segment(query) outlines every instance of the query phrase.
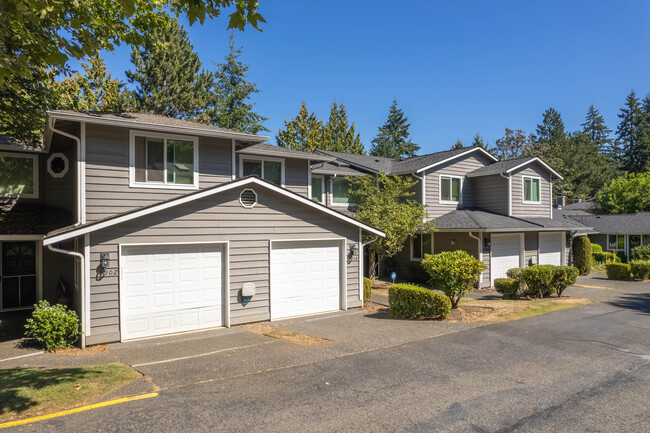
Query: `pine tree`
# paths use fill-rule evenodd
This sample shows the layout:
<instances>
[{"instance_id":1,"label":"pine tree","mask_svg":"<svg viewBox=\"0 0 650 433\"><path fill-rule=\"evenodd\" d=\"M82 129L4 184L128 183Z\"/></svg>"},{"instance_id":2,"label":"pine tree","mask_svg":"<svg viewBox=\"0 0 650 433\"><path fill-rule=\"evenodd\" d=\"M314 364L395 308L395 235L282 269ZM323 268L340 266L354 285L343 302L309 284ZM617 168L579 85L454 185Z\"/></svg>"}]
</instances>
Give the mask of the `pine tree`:
<instances>
[{"instance_id":1,"label":"pine tree","mask_svg":"<svg viewBox=\"0 0 650 433\"><path fill-rule=\"evenodd\" d=\"M553 108L548 108L544 113L542 123L537 125L537 138L539 142L547 142L551 143L566 139L566 133L563 121L559 112Z\"/></svg>"},{"instance_id":2,"label":"pine tree","mask_svg":"<svg viewBox=\"0 0 650 433\"><path fill-rule=\"evenodd\" d=\"M641 104L634 91L627 95L625 106L620 111L618 117L621 119L617 129L617 138L621 148L622 152L619 158L623 169L628 172L637 173L650 170L650 123L648 120L648 113L644 112L644 108ZM650 101L648 101L648 106L650 109Z\"/></svg>"},{"instance_id":3,"label":"pine tree","mask_svg":"<svg viewBox=\"0 0 650 433\"><path fill-rule=\"evenodd\" d=\"M537 134L533 137L533 142L529 149L524 153L524 156L537 156L541 158L555 170L561 173L564 168L561 156L564 151L565 143L567 135L563 121L559 112L553 108L549 108L544 112L542 123L537 125Z\"/></svg>"},{"instance_id":4,"label":"pine tree","mask_svg":"<svg viewBox=\"0 0 650 433\"><path fill-rule=\"evenodd\" d=\"M473 138L472 145L472 147L480 147L484 149L487 149L487 144L481 136L480 136L477 132Z\"/></svg>"},{"instance_id":5,"label":"pine tree","mask_svg":"<svg viewBox=\"0 0 650 433\"><path fill-rule=\"evenodd\" d=\"M394 99L389 109L389 114L386 122L379 129L377 136L372 140L371 155L391 158L412 157L420 148L420 146L412 142L408 130L410 125L402 109L397 108L397 100Z\"/></svg>"},{"instance_id":6,"label":"pine tree","mask_svg":"<svg viewBox=\"0 0 650 433\"><path fill-rule=\"evenodd\" d=\"M456 139L458 140L451 146L450 150L458 150L464 148L464 146L461 140L460 139Z\"/></svg>"},{"instance_id":7,"label":"pine tree","mask_svg":"<svg viewBox=\"0 0 650 433\"><path fill-rule=\"evenodd\" d=\"M229 53L222 64L217 64L214 78L208 98L206 110L197 120L222 127L253 134L263 131L269 131L262 123L268 119L253 111L253 104L247 103L252 94L261 92L256 88L256 84L246 80L249 65L244 64L238 59L242 52L241 48L236 49L234 45L234 36L231 32L229 40Z\"/></svg>"},{"instance_id":8,"label":"pine tree","mask_svg":"<svg viewBox=\"0 0 650 433\"><path fill-rule=\"evenodd\" d=\"M284 120L284 130L281 129L276 136L276 142L278 146L296 150L311 152L322 148L324 126L314 113L310 113L307 108L305 102L302 102L299 114L293 119L289 121Z\"/></svg>"},{"instance_id":9,"label":"pine tree","mask_svg":"<svg viewBox=\"0 0 650 433\"><path fill-rule=\"evenodd\" d=\"M73 76L58 83L56 89L59 94L59 108L80 111L111 111L118 112L124 110L125 100L124 84L118 79L114 79L107 71L105 62L98 53L87 59L87 63L81 63L85 73L78 72Z\"/></svg>"},{"instance_id":10,"label":"pine tree","mask_svg":"<svg viewBox=\"0 0 650 433\"><path fill-rule=\"evenodd\" d=\"M592 143L596 144L600 153L609 153L612 141L610 135L612 131L606 127L604 119L597 108L596 110L592 103L589 108L585 118L585 122L581 124L583 130L581 131L588 136Z\"/></svg>"},{"instance_id":11,"label":"pine tree","mask_svg":"<svg viewBox=\"0 0 650 433\"><path fill-rule=\"evenodd\" d=\"M176 19L170 19L168 26L155 28L148 37L144 45L133 49L131 57L135 70L125 72L130 82L135 84L134 101L135 109L171 117L182 118L194 117L201 113L206 104L207 90L212 79L212 75L201 71L201 62L190 41L187 32Z\"/></svg>"},{"instance_id":12,"label":"pine tree","mask_svg":"<svg viewBox=\"0 0 650 433\"><path fill-rule=\"evenodd\" d=\"M350 127L345 107L343 103L339 104L333 102L330 109L330 113L328 121L324 128L323 137L322 150L329 150L357 154L365 154L364 146L361 142L360 135L355 133L355 126L353 122Z\"/></svg>"}]
</instances>

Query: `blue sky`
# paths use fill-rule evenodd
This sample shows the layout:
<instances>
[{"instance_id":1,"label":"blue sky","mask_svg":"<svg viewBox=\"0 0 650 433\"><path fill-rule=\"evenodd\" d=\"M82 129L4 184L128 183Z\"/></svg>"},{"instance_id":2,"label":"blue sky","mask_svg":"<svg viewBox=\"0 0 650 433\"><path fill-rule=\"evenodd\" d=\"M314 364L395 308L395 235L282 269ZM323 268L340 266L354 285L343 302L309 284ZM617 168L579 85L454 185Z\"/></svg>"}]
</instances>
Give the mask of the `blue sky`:
<instances>
[{"instance_id":1,"label":"blue sky","mask_svg":"<svg viewBox=\"0 0 650 433\"><path fill-rule=\"evenodd\" d=\"M396 97L411 123L412 140L422 146L421 154L447 149L459 138L467 145L478 131L490 144L502 136L505 127L524 129L528 133L533 132L545 108L553 107L560 111L568 129L578 129L589 105L593 103L603 114L609 127L615 130L618 112L631 88L642 96L650 92L650 28L648 21L650 1L413 1L409 2L389 1L260 0L260 11L267 21L261 32L251 29L236 33L236 44L243 46L242 60L250 65L250 77L262 92L254 96L257 111L267 117L272 142L283 121L297 115L301 100L325 122L332 100L345 103L350 120L354 121L366 148L385 119L392 99ZM189 27L190 37L205 66L222 61L229 48L226 17ZM124 70L130 68L129 47L121 47L106 56L110 71L125 81Z\"/></svg>"}]
</instances>

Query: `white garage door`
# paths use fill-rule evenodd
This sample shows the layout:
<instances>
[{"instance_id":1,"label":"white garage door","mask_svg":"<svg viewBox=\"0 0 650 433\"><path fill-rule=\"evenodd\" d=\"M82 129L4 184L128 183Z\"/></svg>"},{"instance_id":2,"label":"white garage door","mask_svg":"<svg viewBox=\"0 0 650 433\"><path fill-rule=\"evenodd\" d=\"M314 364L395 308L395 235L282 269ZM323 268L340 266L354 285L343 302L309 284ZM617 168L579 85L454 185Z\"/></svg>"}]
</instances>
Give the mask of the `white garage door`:
<instances>
[{"instance_id":1,"label":"white garage door","mask_svg":"<svg viewBox=\"0 0 650 433\"><path fill-rule=\"evenodd\" d=\"M123 340L221 326L222 318L223 279L222 274L223 250L222 245L206 244L188 245L126 246L122 248L121 261L120 298L121 316L121 336Z\"/></svg>"},{"instance_id":2,"label":"white garage door","mask_svg":"<svg viewBox=\"0 0 650 433\"><path fill-rule=\"evenodd\" d=\"M506 278L506 272L512 268L516 268L521 266L520 260L521 248L521 236L518 234L506 234L502 235L491 235L491 279L493 285L496 278Z\"/></svg>"},{"instance_id":3,"label":"white garage door","mask_svg":"<svg viewBox=\"0 0 650 433\"><path fill-rule=\"evenodd\" d=\"M562 264L562 249L564 246L564 234L561 232L554 232L550 233L539 233L539 264L549 264L558 266Z\"/></svg>"},{"instance_id":4,"label":"white garage door","mask_svg":"<svg viewBox=\"0 0 650 433\"><path fill-rule=\"evenodd\" d=\"M271 320L275 319L331 311L340 309L341 273L340 241L301 241L299 242L276 242L272 243L271 260L271 282L270 289L271 311Z\"/></svg>"}]
</instances>

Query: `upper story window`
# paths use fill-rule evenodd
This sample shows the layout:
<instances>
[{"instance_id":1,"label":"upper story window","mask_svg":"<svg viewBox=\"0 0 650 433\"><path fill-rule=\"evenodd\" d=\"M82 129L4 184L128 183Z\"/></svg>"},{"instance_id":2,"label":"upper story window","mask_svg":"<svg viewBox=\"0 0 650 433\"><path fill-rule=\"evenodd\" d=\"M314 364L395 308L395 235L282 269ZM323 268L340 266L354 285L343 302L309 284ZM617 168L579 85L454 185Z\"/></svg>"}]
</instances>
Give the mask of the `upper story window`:
<instances>
[{"instance_id":1,"label":"upper story window","mask_svg":"<svg viewBox=\"0 0 650 433\"><path fill-rule=\"evenodd\" d=\"M540 197L540 178L536 177L523 176L523 199L524 203L538 204L541 202Z\"/></svg>"},{"instance_id":2,"label":"upper story window","mask_svg":"<svg viewBox=\"0 0 650 433\"><path fill-rule=\"evenodd\" d=\"M461 202L462 178L458 176L441 175L439 176L440 192L440 203L447 203L456 204Z\"/></svg>"},{"instance_id":3,"label":"upper story window","mask_svg":"<svg viewBox=\"0 0 650 433\"><path fill-rule=\"evenodd\" d=\"M316 202L320 203L324 203L324 176L318 176L312 175L311 180L311 199Z\"/></svg>"},{"instance_id":4,"label":"upper story window","mask_svg":"<svg viewBox=\"0 0 650 433\"><path fill-rule=\"evenodd\" d=\"M130 182L131 186L155 188L171 188L194 189L198 188L198 174L196 170L198 165L198 139L194 137L171 135L153 135L145 132L131 131L130 172Z\"/></svg>"},{"instance_id":5,"label":"upper story window","mask_svg":"<svg viewBox=\"0 0 650 433\"><path fill-rule=\"evenodd\" d=\"M424 234L417 234L412 238L411 243L411 260L422 260L425 254L432 254L433 247L432 236L431 232Z\"/></svg>"},{"instance_id":6,"label":"upper story window","mask_svg":"<svg viewBox=\"0 0 650 433\"><path fill-rule=\"evenodd\" d=\"M261 159L255 159L243 158L240 162L240 171L244 177L245 176L255 175L263 179L273 183L279 186L284 186L284 161L280 159L265 158Z\"/></svg>"},{"instance_id":7,"label":"upper story window","mask_svg":"<svg viewBox=\"0 0 650 433\"><path fill-rule=\"evenodd\" d=\"M32 155L5 153L0 153L0 196L7 197L38 198L38 155Z\"/></svg>"},{"instance_id":8,"label":"upper story window","mask_svg":"<svg viewBox=\"0 0 650 433\"><path fill-rule=\"evenodd\" d=\"M332 205L337 206L346 206L350 204L349 193L349 183L346 179L342 178L334 178L331 182Z\"/></svg>"},{"instance_id":9,"label":"upper story window","mask_svg":"<svg viewBox=\"0 0 650 433\"><path fill-rule=\"evenodd\" d=\"M623 235L609 234L608 237L608 249L611 250L625 250L625 236Z\"/></svg>"}]
</instances>

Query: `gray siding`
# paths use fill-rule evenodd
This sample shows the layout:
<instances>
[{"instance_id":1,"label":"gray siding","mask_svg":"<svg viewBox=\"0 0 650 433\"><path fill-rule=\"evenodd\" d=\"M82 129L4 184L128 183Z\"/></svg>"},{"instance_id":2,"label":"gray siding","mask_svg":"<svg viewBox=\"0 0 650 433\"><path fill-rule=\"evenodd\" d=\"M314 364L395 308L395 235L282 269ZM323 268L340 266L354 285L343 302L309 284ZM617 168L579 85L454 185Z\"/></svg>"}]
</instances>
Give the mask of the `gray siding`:
<instances>
[{"instance_id":1,"label":"gray siding","mask_svg":"<svg viewBox=\"0 0 650 433\"><path fill-rule=\"evenodd\" d=\"M538 244L539 232L525 232L525 266L529 265L531 258L532 260L532 264L535 265L539 264L539 255Z\"/></svg>"},{"instance_id":2,"label":"gray siding","mask_svg":"<svg viewBox=\"0 0 650 433\"><path fill-rule=\"evenodd\" d=\"M93 344L119 340L119 277L104 277L101 281L96 281L94 270L99 263L99 252L111 252L111 268L118 268L118 245L122 243L177 243L203 241L229 241L230 279L230 312L232 325L269 319L269 240L344 238L350 243L358 243L358 227L341 221L321 212L290 200L283 196L258 188L258 204L252 209L243 209L238 200L240 189L199 200L90 234L91 246L91 284L90 291L91 313L91 340ZM359 306L358 258L354 258L347 266L347 307ZM255 282L258 293L245 308L238 301L237 296L243 282Z\"/></svg>"},{"instance_id":3,"label":"gray siding","mask_svg":"<svg viewBox=\"0 0 650 433\"><path fill-rule=\"evenodd\" d=\"M473 193L475 206L483 209L504 215L508 215L508 180L497 174L497 175L484 176L476 178L467 179L471 182Z\"/></svg>"},{"instance_id":4,"label":"gray siding","mask_svg":"<svg viewBox=\"0 0 650 433\"><path fill-rule=\"evenodd\" d=\"M53 134L49 153L45 155L40 155L40 171L41 195L43 203L46 205L59 208L70 212L70 224L73 224L76 213L77 202L76 189L77 163L77 145L75 141L69 138L57 134ZM68 171L63 177L55 178L50 175L47 170L47 161L53 153L62 153L68 160ZM57 128L79 137L79 127L78 123L68 124L57 122Z\"/></svg>"},{"instance_id":5,"label":"gray siding","mask_svg":"<svg viewBox=\"0 0 650 433\"><path fill-rule=\"evenodd\" d=\"M548 171L538 164L534 163L523 168L517 171L512 174L512 217L540 217L551 218L551 195L549 177ZM541 204L527 204L523 203L523 176L532 176L540 178L540 192Z\"/></svg>"},{"instance_id":6,"label":"gray siding","mask_svg":"<svg viewBox=\"0 0 650 433\"><path fill-rule=\"evenodd\" d=\"M462 202L458 205L439 203L439 175L465 176L469 172L477 169L487 164L492 161L486 155L474 153L454 160L426 171L425 176L426 207L430 217L436 217L462 207L468 208L476 206L474 193L472 189L472 182L465 178L463 179L462 188Z\"/></svg>"},{"instance_id":7,"label":"gray siding","mask_svg":"<svg viewBox=\"0 0 650 433\"><path fill-rule=\"evenodd\" d=\"M87 124L86 129L86 205L87 222L91 222L112 215L186 194L191 191L170 188L166 189L138 188L129 186L129 129ZM199 137L199 188L208 188L231 180L231 155L232 145L230 140L207 137Z\"/></svg>"},{"instance_id":8,"label":"gray siding","mask_svg":"<svg viewBox=\"0 0 650 433\"><path fill-rule=\"evenodd\" d=\"M306 197L308 196L308 191L309 161L300 159L289 159L285 158L284 160L285 179L284 177L285 188L291 191ZM238 177L242 177L243 174L240 170L240 162L241 158L249 160L265 159L261 156L251 155L245 155L237 154L237 169ZM279 158L273 157L274 160Z\"/></svg>"}]
</instances>

